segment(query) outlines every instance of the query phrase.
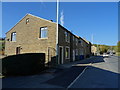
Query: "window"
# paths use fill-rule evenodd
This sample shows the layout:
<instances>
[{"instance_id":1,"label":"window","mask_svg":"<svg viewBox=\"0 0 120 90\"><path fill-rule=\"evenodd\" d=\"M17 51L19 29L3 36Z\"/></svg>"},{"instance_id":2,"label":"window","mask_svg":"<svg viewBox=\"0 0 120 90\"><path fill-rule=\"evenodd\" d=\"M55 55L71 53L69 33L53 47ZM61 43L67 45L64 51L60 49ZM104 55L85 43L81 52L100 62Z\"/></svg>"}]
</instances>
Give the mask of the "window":
<instances>
[{"instance_id":1,"label":"window","mask_svg":"<svg viewBox=\"0 0 120 90\"><path fill-rule=\"evenodd\" d=\"M81 43L81 40L79 40L78 43Z\"/></svg>"},{"instance_id":2,"label":"window","mask_svg":"<svg viewBox=\"0 0 120 90\"><path fill-rule=\"evenodd\" d=\"M65 55L66 59L69 59L70 57L70 48L68 47L66 47Z\"/></svg>"},{"instance_id":3,"label":"window","mask_svg":"<svg viewBox=\"0 0 120 90\"><path fill-rule=\"evenodd\" d=\"M76 37L76 45L78 45L78 39Z\"/></svg>"},{"instance_id":4,"label":"window","mask_svg":"<svg viewBox=\"0 0 120 90\"><path fill-rule=\"evenodd\" d=\"M73 37L73 42L74 40L74 35Z\"/></svg>"},{"instance_id":5,"label":"window","mask_svg":"<svg viewBox=\"0 0 120 90\"><path fill-rule=\"evenodd\" d=\"M29 24L29 18L26 19L26 24Z\"/></svg>"},{"instance_id":6,"label":"window","mask_svg":"<svg viewBox=\"0 0 120 90\"><path fill-rule=\"evenodd\" d=\"M13 32L11 35L11 41L16 41L16 32Z\"/></svg>"},{"instance_id":7,"label":"window","mask_svg":"<svg viewBox=\"0 0 120 90\"><path fill-rule=\"evenodd\" d=\"M84 51L82 47L80 50L80 55L83 55Z\"/></svg>"},{"instance_id":8,"label":"window","mask_svg":"<svg viewBox=\"0 0 120 90\"><path fill-rule=\"evenodd\" d=\"M78 55L78 49L76 49L76 55Z\"/></svg>"},{"instance_id":9,"label":"window","mask_svg":"<svg viewBox=\"0 0 120 90\"><path fill-rule=\"evenodd\" d=\"M65 31L65 36L66 42L70 42L70 34L69 33Z\"/></svg>"},{"instance_id":10,"label":"window","mask_svg":"<svg viewBox=\"0 0 120 90\"><path fill-rule=\"evenodd\" d=\"M48 28L47 27L43 27L41 28L40 29L40 38L47 38L48 37L47 33L48 35Z\"/></svg>"},{"instance_id":11,"label":"window","mask_svg":"<svg viewBox=\"0 0 120 90\"><path fill-rule=\"evenodd\" d=\"M81 44L83 47L83 41L81 39Z\"/></svg>"}]
</instances>

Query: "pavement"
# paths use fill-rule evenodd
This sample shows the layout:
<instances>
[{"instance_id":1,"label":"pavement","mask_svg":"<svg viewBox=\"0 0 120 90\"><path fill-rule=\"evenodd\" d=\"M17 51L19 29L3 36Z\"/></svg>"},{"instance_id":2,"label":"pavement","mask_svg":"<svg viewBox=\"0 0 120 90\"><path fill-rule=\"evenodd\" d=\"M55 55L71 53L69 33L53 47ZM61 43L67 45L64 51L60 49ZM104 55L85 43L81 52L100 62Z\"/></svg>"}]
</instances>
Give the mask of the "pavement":
<instances>
[{"instance_id":1,"label":"pavement","mask_svg":"<svg viewBox=\"0 0 120 90\"><path fill-rule=\"evenodd\" d=\"M118 74L119 76L118 67L118 60L116 56L113 56L108 58L104 58L101 56L94 56L87 59L82 60L68 63L66 64L59 65L55 68L52 68L44 71L36 75L25 76L9 77L5 78L2 80L2 84L3 88L117 88L118 86Z\"/></svg>"}]
</instances>

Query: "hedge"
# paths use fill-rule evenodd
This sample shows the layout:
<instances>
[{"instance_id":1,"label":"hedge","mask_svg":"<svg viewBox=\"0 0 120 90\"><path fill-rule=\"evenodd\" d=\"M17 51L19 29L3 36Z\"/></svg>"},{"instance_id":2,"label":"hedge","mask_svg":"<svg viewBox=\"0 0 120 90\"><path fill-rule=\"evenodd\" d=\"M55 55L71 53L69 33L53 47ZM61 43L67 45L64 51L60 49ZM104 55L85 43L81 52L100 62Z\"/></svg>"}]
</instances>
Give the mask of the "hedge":
<instances>
[{"instance_id":1,"label":"hedge","mask_svg":"<svg viewBox=\"0 0 120 90\"><path fill-rule=\"evenodd\" d=\"M40 71L44 69L45 65L45 53L25 53L27 54L22 54L10 56L6 57L2 59L2 74L5 75L24 75L33 74Z\"/></svg>"}]
</instances>

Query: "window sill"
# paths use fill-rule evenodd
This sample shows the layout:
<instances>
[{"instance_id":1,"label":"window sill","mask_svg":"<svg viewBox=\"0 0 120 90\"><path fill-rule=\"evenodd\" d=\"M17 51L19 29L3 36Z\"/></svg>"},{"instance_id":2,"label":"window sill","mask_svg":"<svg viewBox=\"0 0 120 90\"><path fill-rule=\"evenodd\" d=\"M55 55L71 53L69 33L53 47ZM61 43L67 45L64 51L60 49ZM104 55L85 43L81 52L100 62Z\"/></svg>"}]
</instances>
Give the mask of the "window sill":
<instances>
[{"instance_id":1,"label":"window sill","mask_svg":"<svg viewBox=\"0 0 120 90\"><path fill-rule=\"evenodd\" d=\"M67 59L71 59L69 58L64 58Z\"/></svg>"},{"instance_id":2,"label":"window sill","mask_svg":"<svg viewBox=\"0 0 120 90\"><path fill-rule=\"evenodd\" d=\"M47 38L37 38L40 40L49 39Z\"/></svg>"},{"instance_id":3,"label":"window sill","mask_svg":"<svg viewBox=\"0 0 120 90\"><path fill-rule=\"evenodd\" d=\"M70 43L70 41L65 41L68 43Z\"/></svg>"},{"instance_id":4,"label":"window sill","mask_svg":"<svg viewBox=\"0 0 120 90\"><path fill-rule=\"evenodd\" d=\"M13 42L17 42L15 41L10 41Z\"/></svg>"}]
</instances>

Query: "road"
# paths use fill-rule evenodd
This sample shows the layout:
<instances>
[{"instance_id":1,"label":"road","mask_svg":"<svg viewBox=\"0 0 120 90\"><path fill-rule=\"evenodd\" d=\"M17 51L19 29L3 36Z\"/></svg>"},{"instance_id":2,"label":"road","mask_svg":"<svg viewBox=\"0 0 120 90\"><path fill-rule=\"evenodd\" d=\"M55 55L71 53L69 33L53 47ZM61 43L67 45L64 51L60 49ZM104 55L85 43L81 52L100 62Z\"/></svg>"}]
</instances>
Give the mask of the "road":
<instances>
[{"instance_id":1,"label":"road","mask_svg":"<svg viewBox=\"0 0 120 90\"><path fill-rule=\"evenodd\" d=\"M92 62L91 66L87 67L87 68L83 74L75 81L76 82L72 84L69 88L118 88L118 74L119 76L118 67L118 63L120 63L120 62L117 61L119 60L117 56L111 56L108 58L104 58L102 62L100 59L101 59L100 57L93 60L92 59L93 64Z\"/></svg>"},{"instance_id":2,"label":"road","mask_svg":"<svg viewBox=\"0 0 120 90\"><path fill-rule=\"evenodd\" d=\"M4 78L3 81L3 88L117 88L118 86L118 57L116 56L111 56L108 58L103 58L102 56L99 56L92 58L80 61L81 62L74 63L71 67L62 69L53 69L53 71L48 73L47 72L41 73L37 75L27 76L12 77ZM67 66L67 64L64 65Z\"/></svg>"}]
</instances>

